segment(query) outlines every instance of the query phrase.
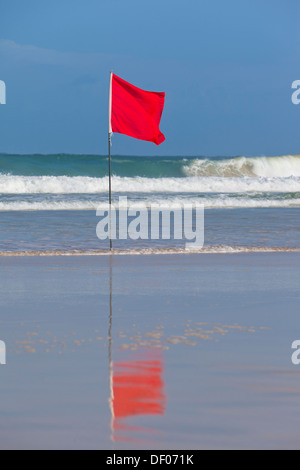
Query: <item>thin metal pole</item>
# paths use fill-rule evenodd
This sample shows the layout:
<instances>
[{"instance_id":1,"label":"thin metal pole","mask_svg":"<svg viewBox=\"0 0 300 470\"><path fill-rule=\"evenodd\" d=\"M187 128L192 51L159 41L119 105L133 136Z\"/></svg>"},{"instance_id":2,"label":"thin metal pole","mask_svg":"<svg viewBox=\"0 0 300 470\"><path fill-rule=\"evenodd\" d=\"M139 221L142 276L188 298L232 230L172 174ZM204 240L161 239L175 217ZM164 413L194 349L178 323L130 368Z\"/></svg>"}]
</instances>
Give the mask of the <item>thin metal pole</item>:
<instances>
[{"instance_id":1,"label":"thin metal pole","mask_svg":"<svg viewBox=\"0 0 300 470\"><path fill-rule=\"evenodd\" d=\"M112 129L111 122L112 100L112 79L113 75L111 71L110 73L109 94L108 118L108 134L109 156L109 231L110 247L110 251L112 251L112 243L111 218L111 207L112 199L111 170L111 141Z\"/></svg>"},{"instance_id":2,"label":"thin metal pole","mask_svg":"<svg viewBox=\"0 0 300 470\"><path fill-rule=\"evenodd\" d=\"M111 205L112 201L111 180L111 133L108 134L109 146L109 229L110 247L110 252L112 249L111 222Z\"/></svg>"}]
</instances>

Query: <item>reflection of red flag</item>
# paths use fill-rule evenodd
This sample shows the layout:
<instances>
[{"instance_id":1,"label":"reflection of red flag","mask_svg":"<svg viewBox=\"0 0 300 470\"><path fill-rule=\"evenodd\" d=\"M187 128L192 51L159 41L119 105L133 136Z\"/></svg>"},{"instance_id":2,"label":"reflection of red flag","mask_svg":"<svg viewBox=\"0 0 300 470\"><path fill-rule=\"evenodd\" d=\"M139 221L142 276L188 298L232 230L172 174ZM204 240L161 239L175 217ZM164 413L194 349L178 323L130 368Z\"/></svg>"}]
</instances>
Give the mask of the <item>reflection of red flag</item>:
<instances>
[{"instance_id":1,"label":"reflection of red flag","mask_svg":"<svg viewBox=\"0 0 300 470\"><path fill-rule=\"evenodd\" d=\"M153 142L158 145L164 141L165 137L160 131L159 126L164 104L165 96L165 92L151 92L140 89L122 79L114 74L111 74L110 97L109 131L124 134L139 139Z\"/></svg>"},{"instance_id":2,"label":"reflection of red flag","mask_svg":"<svg viewBox=\"0 0 300 470\"><path fill-rule=\"evenodd\" d=\"M142 414L163 414L164 408L163 382L161 377L162 373L162 367L159 360L153 361L139 361L121 362L114 364L115 373L113 379L113 413L115 418L120 418Z\"/></svg>"}]
</instances>

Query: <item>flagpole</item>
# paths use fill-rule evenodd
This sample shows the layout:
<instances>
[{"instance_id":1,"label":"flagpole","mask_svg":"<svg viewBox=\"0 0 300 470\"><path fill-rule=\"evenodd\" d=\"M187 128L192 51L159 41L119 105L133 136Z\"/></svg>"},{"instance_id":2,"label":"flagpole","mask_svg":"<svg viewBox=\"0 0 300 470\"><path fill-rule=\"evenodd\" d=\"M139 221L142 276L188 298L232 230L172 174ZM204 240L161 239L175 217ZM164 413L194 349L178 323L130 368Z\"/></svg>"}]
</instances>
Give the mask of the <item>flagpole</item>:
<instances>
[{"instance_id":1,"label":"flagpole","mask_svg":"<svg viewBox=\"0 0 300 470\"><path fill-rule=\"evenodd\" d=\"M110 76L109 95L109 110L108 135L109 157L109 227L110 249L111 252L112 248L112 244L111 229L111 206L112 198L111 171L111 138L112 132L111 123L111 119L112 97L112 72L110 72Z\"/></svg>"}]
</instances>

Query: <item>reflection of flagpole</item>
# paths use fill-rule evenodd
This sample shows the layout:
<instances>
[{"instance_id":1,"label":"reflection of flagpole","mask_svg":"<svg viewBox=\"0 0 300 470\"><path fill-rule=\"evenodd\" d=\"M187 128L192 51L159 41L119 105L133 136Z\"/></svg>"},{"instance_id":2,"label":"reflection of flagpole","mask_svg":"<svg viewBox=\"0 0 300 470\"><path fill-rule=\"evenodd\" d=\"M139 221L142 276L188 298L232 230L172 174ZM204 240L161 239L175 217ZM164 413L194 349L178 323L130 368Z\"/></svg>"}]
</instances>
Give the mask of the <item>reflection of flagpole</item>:
<instances>
[{"instance_id":1,"label":"reflection of flagpole","mask_svg":"<svg viewBox=\"0 0 300 470\"><path fill-rule=\"evenodd\" d=\"M112 255L109 256L110 262L109 260L110 278L110 300L109 323L108 335L109 347L108 353L109 357L109 370L110 392L110 397L109 401L111 414L111 425L112 439L115 437L113 436L114 430L114 411L113 402L114 398L113 387L113 373L112 350Z\"/></svg>"},{"instance_id":2,"label":"reflection of flagpole","mask_svg":"<svg viewBox=\"0 0 300 470\"><path fill-rule=\"evenodd\" d=\"M109 156L109 228L110 246L110 250L112 250L112 246L111 227L111 203L112 199L111 190L111 138L112 132L111 121L112 99L112 72L110 72L110 76L109 95L109 113L108 134Z\"/></svg>"}]
</instances>

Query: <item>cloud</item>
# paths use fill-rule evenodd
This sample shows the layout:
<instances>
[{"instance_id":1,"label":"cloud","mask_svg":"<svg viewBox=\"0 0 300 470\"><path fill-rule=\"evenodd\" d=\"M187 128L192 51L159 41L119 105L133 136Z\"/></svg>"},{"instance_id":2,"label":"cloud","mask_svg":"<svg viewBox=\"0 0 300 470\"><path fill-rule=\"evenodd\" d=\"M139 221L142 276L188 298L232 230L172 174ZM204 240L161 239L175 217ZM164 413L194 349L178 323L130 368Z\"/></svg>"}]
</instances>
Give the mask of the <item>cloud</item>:
<instances>
[{"instance_id":1,"label":"cloud","mask_svg":"<svg viewBox=\"0 0 300 470\"><path fill-rule=\"evenodd\" d=\"M7 60L12 64L36 64L52 66L57 66L71 68L76 68L81 67L89 70L99 68L99 64L107 66L110 63L116 60L116 56L108 54L92 53L79 53L59 51L54 49L41 48L34 45L26 45L20 44L12 40L4 39L0 39L0 57L1 61Z\"/></svg>"}]
</instances>

